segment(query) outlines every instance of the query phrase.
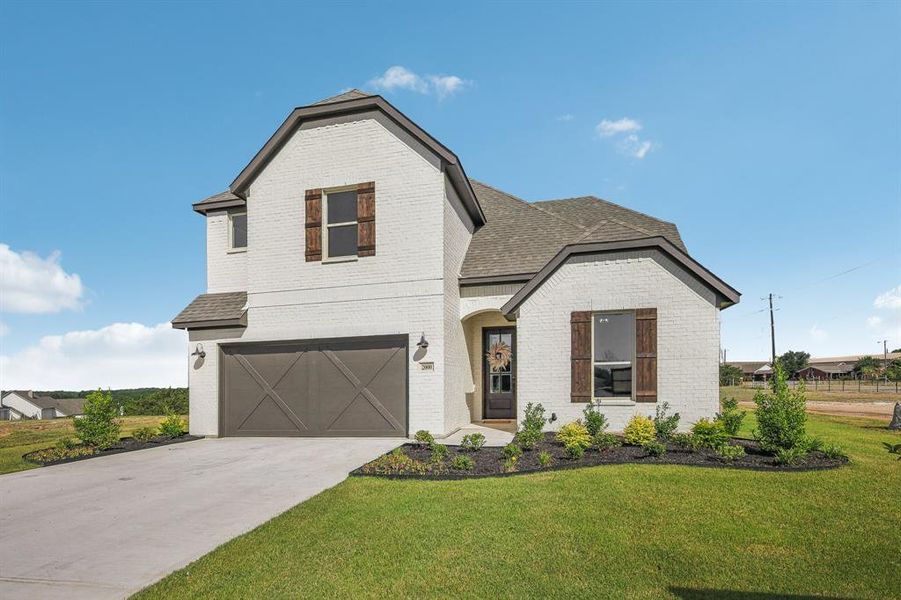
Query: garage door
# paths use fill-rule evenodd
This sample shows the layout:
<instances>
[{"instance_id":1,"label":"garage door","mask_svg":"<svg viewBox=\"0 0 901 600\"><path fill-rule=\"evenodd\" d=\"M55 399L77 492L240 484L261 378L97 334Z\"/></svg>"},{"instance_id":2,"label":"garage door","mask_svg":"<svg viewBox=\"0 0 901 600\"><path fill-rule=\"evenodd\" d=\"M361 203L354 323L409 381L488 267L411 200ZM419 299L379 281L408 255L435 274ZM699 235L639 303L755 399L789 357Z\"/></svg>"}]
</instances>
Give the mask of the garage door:
<instances>
[{"instance_id":1,"label":"garage door","mask_svg":"<svg viewBox=\"0 0 901 600\"><path fill-rule=\"evenodd\" d=\"M232 345L221 347L220 384L220 424L225 436L405 436L407 432L407 342L405 337L361 338L307 342Z\"/></svg>"}]
</instances>

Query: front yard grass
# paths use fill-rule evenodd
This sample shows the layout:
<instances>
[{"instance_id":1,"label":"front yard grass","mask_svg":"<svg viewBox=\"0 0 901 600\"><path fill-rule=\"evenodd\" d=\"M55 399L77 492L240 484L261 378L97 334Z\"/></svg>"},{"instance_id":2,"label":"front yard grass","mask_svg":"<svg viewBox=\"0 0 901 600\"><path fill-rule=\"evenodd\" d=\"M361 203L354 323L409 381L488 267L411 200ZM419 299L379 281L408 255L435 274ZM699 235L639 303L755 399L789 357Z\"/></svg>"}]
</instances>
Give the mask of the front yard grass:
<instances>
[{"instance_id":1,"label":"front yard grass","mask_svg":"<svg viewBox=\"0 0 901 600\"><path fill-rule=\"evenodd\" d=\"M0 422L0 474L2 474L36 468L40 466L21 459L24 454L36 450L55 446L61 439L75 437L73 419L61 418L62 419L5 421ZM129 436L135 429L146 426L157 428L164 417L160 416L133 416L122 418L121 437Z\"/></svg>"},{"instance_id":2,"label":"front yard grass","mask_svg":"<svg viewBox=\"0 0 901 600\"><path fill-rule=\"evenodd\" d=\"M136 596L140 598L359 597L754 598L793 594L859 598L901 598L899 506L901 463L883 449L882 441L901 441L878 420L810 415L809 433L844 446L853 463L832 471L782 473L651 465L616 465L512 477L451 481L395 481L373 478L352 478L224 545ZM749 414L741 434L749 435L755 421Z\"/></svg>"}]
</instances>

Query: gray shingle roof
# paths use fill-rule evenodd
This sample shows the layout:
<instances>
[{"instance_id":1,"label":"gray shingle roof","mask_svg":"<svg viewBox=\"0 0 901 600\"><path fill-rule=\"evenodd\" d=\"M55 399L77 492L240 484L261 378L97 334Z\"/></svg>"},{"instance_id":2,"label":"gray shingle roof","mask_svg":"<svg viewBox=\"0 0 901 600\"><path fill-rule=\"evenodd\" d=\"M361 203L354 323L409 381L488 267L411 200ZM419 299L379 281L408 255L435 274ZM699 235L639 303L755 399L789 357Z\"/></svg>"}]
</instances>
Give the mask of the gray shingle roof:
<instances>
[{"instance_id":1,"label":"gray shingle roof","mask_svg":"<svg viewBox=\"0 0 901 600\"><path fill-rule=\"evenodd\" d=\"M311 104L311 106L316 105L326 104L368 97L374 95L355 88L351 89L336 95L318 101Z\"/></svg>"},{"instance_id":2,"label":"gray shingle roof","mask_svg":"<svg viewBox=\"0 0 901 600\"><path fill-rule=\"evenodd\" d=\"M8 394L16 394L38 407L42 409L48 409L53 408L58 410L66 416L71 416L83 414L83 405L86 399L80 398L76 398L56 399L50 396L42 396L36 395L31 391L13 390L4 395L4 400Z\"/></svg>"},{"instance_id":3,"label":"gray shingle roof","mask_svg":"<svg viewBox=\"0 0 901 600\"><path fill-rule=\"evenodd\" d=\"M583 197L530 203L475 180L470 180L488 223L474 234L461 270L461 278L488 277L536 273L556 255L564 246L575 243L619 241L663 236L680 249L686 250L675 225L594 197Z\"/></svg>"},{"instance_id":4,"label":"gray shingle roof","mask_svg":"<svg viewBox=\"0 0 901 600\"><path fill-rule=\"evenodd\" d=\"M242 201L244 200L227 190L206 198L194 204L194 206L199 206L205 204L212 204L227 201Z\"/></svg>"},{"instance_id":5,"label":"gray shingle roof","mask_svg":"<svg viewBox=\"0 0 901 600\"><path fill-rule=\"evenodd\" d=\"M201 294L196 298L172 320L172 326L176 328L184 328L190 324L191 328L203 327L203 323L218 324L225 322L231 322L236 325L244 316L246 311L245 307L247 300L246 291L225 293Z\"/></svg>"}]
</instances>

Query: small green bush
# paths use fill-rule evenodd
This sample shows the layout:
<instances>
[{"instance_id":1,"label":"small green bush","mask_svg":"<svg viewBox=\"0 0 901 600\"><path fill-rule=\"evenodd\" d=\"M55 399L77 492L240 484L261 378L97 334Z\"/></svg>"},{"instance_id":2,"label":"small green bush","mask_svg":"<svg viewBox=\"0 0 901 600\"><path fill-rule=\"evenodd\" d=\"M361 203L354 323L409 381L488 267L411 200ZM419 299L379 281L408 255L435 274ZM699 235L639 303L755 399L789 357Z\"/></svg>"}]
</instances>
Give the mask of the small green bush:
<instances>
[{"instance_id":1,"label":"small green bush","mask_svg":"<svg viewBox=\"0 0 901 600\"><path fill-rule=\"evenodd\" d=\"M789 448L778 448L775 452L775 463L782 465L794 465L800 462L807 454L806 448L802 446L796 446Z\"/></svg>"},{"instance_id":2,"label":"small green bush","mask_svg":"<svg viewBox=\"0 0 901 600\"><path fill-rule=\"evenodd\" d=\"M693 448L705 448L714 450L729 443L729 437L721 422L702 418L693 425L692 430L692 436Z\"/></svg>"},{"instance_id":3,"label":"small green bush","mask_svg":"<svg viewBox=\"0 0 901 600\"><path fill-rule=\"evenodd\" d=\"M665 401L657 405L655 414L654 423L658 438L665 441L670 439L677 429L680 421L680 415L678 412L668 416L670 405Z\"/></svg>"},{"instance_id":4,"label":"small green bush","mask_svg":"<svg viewBox=\"0 0 901 600\"><path fill-rule=\"evenodd\" d=\"M585 448L581 445L577 443L571 443L564 446L564 452L566 457L573 460L582 458L585 452Z\"/></svg>"},{"instance_id":5,"label":"small green bush","mask_svg":"<svg viewBox=\"0 0 901 600\"><path fill-rule=\"evenodd\" d=\"M111 392L105 392L98 390L88 394L84 404L84 413L82 417L74 420L75 431L81 441L86 445L101 449L107 448L119 441L120 423L118 417L118 408L112 397Z\"/></svg>"},{"instance_id":6,"label":"small green bush","mask_svg":"<svg viewBox=\"0 0 901 600\"><path fill-rule=\"evenodd\" d=\"M98 449L90 446L77 445L70 448L64 448L60 447L43 449L28 454L27 459L32 462L42 464L54 462L62 460L94 455L98 453Z\"/></svg>"},{"instance_id":7,"label":"small green bush","mask_svg":"<svg viewBox=\"0 0 901 600\"><path fill-rule=\"evenodd\" d=\"M543 451L538 454L538 463L541 468L545 468L551 465L553 461L553 457L548 451Z\"/></svg>"},{"instance_id":8,"label":"small green bush","mask_svg":"<svg viewBox=\"0 0 901 600\"><path fill-rule=\"evenodd\" d=\"M532 429L523 429L516 434L514 440L523 450L530 450L543 440L544 434L540 431Z\"/></svg>"},{"instance_id":9,"label":"small green bush","mask_svg":"<svg viewBox=\"0 0 901 600\"><path fill-rule=\"evenodd\" d=\"M451 461L450 465L452 469L459 470L472 470L474 467L474 461L469 456L463 455L456 455Z\"/></svg>"},{"instance_id":10,"label":"small green bush","mask_svg":"<svg viewBox=\"0 0 901 600\"><path fill-rule=\"evenodd\" d=\"M72 450L78 446L78 440L70 437L60 439L57 443L57 448L64 450Z\"/></svg>"},{"instance_id":11,"label":"small green bush","mask_svg":"<svg viewBox=\"0 0 901 600\"><path fill-rule=\"evenodd\" d=\"M556 435L556 440L565 446L578 445L584 450L588 448L592 445L592 439L586 427L579 421L575 421L562 426Z\"/></svg>"},{"instance_id":12,"label":"small green bush","mask_svg":"<svg viewBox=\"0 0 901 600\"><path fill-rule=\"evenodd\" d=\"M432 445L435 441L434 437L426 430L420 430L415 433L414 439L417 444L423 447L427 447Z\"/></svg>"},{"instance_id":13,"label":"small green bush","mask_svg":"<svg viewBox=\"0 0 901 600\"><path fill-rule=\"evenodd\" d=\"M462 439L460 446L462 450L473 452L480 450L486 444L486 439L484 435L480 433L466 434Z\"/></svg>"},{"instance_id":14,"label":"small green bush","mask_svg":"<svg viewBox=\"0 0 901 600\"><path fill-rule=\"evenodd\" d=\"M585 408L583 412L584 424L590 436L594 437L600 433L604 432L608 426L607 418L598 410L598 406L590 402Z\"/></svg>"},{"instance_id":15,"label":"small green bush","mask_svg":"<svg viewBox=\"0 0 901 600\"><path fill-rule=\"evenodd\" d=\"M159 427L159 434L173 438L179 437L187 433L187 425L184 419L179 415L171 413L162 421Z\"/></svg>"},{"instance_id":16,"label":"small green bush","mask_svg":"<svg viewBox=\"0 0 901 600\"><path fill-rule=\"evenodd\" d=\"M625 444L640 446L656 439L656 429L653 420L649 417L642 415L634 415L630 420L623 432Z\"/></svg>"},{"instance_id":17,"label":"small green bush","mask_svg":"<svg viewBox=\"0 0 901 600\"><path fill-rule=\"evenodd\" d=\"M745 451L742 446L725 444L715 450L718 458L725 462L731 462L745 455Z\"/></svg>"},{"instance_id":18,"label":"small green bush","mask_svg":"<svg viewBox=\"0 0 901 600\"><path fill-rule=\"evenodd\" d=\"M510 443L504 447L502 451L505 458L515 458L517 459L522 456L523 452L521 448L517 444L513 443Z\"/></svg>"},{"instance_id":19,"label":"small green bush","mask_svg":"<svg viewBox=\"0 0 901 600\"><path fill-rule=\"evenodd\" d=\"M643 450L650 456L655 457L663 457L666 453L666 446L662 443L656 440L645 442L642 446Z\"/></svg>"},{"instance_id":20,"label":"small green bush","mask_svg":"<svg viewBox=\"0 0 901 600\"><path fill-rule=\"evenodd\" d=\"M508 473L515 472L519 469L517 469L518 457L510 457L506 458L504 462L503 467L504 472Z\"/></svg>"},{"instance_id":21,"label":"small green bush","mask_svg":"<svg viewBox=\"0 0 901 600\"><path fill-rule=\"evenodd\" d=\"M693 448L694 444L692 436L690 433L676 433L671 436L670 441L674 444L682 448Z\"/></svg>"},{"instance_id":22,"label":"small green bush","mask_svg":"<svg viewBox=\"0 0 901 600\"><path fill-rule=\"evenodd\" d=\"M366 474L390 475L405 474L425 474L428 470L428 466L424 463L406 455L402 449L398 448L388 454L384 455L362 467L360 471Z\"/></svg>"},{"instance_id":23,"label":"small green bush","mask_svg":"<svg viewBox=\"0 0 901 600\"><path fill-rule=\"evenodd\" d=\"M523 430L532 430L542 432L547 420L544 416L545 410L541 403L528 403L524 411L524 419L521 425Z\"/></svg>"},{"instance_id":24,"label":"small green bush","mask_svg":"<svg viewBox=\"0 0 901 600\"><path fill-rule=\"evenodd\" d=\"M593 445L600 451L604 451L612 448L621 446L621 442L619 438L613 434L606 432L601 432L593 437Z\"/></svg>"},{"instance_id":25,"label":"small green bush","mask_svg":"<svg viewBox=\"0 0 901 600\"><path fill-rule=\"evenodd\" d=\"M803 440L799 445L804 448L808 452L816 451L820 451L823 447L824 443L822 439L818 437L806 436Z\"/></svg>"},{"instance_id":26,"label":"small green bush","mask_svg":"<svg viewBox=\"0 0 901 600\"><path fill-rule=\"evenodd\" d=\"M722 422L726 432L731 436L736 436L746 415L746 411L739 410L738 405L738 401L734 398L730 398L721 401L721 412L716 414L716 420Z\"/></svg>"},{"instance_id":27,"label":"small green bush","mask_svg":"<svg viewBox=\"0 0 901 600\"><path fill-rule=\"evenodd\" d=\"M433 443L431 446L431 461L434 463L438 463L442 462L447 459L448 453L448 449L446 445Z\"/></svg>"},{"instance_id":28,"label":"small green bush","mask_svg":"<svg viewBox=\"0 0 901 600\"><path fill-rule=\"evenodd\" d=\"M883 442L883 445L889 454L893 454L898 456L898 460L901 460L901 444L894 444Z\"/></svg>"},{"instance_id":29,"label":"small green bush","mask_svg":"<svg viewBox=\"0 0 901 600\"><path fill-rule=\"evenodd\" d=\"M137 441L142 442L146 442L152 439L156 434L156 430L151 427L140 427L142 428L135 429L132 433L132 437Z\"/></svg>"},{"instance_id":30,"label":"small green bush","mask_svg":"<svg viewBox=\"0 0 901 600\"><path fill-rule=\"evenodd\" d=\"M835 444L826 444L821 448L821 452L828 458L833 460L838 459L848 459L847 455L843 448L839 445ZM901 457L898 458L901 460Z\"/></svg>"},{"instance_id":31,"label":"small green bush","mask_svg":"<svg viewBox=\"0 0 901 600\"><path fill-rule=\"evenodd\" d=\"M758 426L753 433L763 449L773 453L778 449L791 449L801 446L806 438L806 402L803 382L799 382L795 389L790 389L786 381L785 371L777 360L771 382L771 392L760 390L755 394L754 400L757 406L756 414Z\"/></svg>"}]
</instances>

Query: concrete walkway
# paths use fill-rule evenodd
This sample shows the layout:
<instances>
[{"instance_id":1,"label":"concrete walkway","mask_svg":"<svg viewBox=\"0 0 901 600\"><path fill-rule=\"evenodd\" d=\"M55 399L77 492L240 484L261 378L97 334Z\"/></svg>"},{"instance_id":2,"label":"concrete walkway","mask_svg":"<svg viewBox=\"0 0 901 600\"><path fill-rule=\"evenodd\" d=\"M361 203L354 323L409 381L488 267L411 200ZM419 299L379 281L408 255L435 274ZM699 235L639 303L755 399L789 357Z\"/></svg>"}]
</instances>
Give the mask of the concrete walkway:
<instances>
[{"instance_id":1,"label":"concrete walkway","mask_svg":"<svg viewBox=\"0 0 901 600\"><path fill-rule=\"evenodd\" d=\"M127 597L238 535L248 531L310 497L344 480L348 472L401 444L401 439L340 439L230 438L195 441L0 476L0 599L98 599Z\"/></svg>"},{"instance_id":2,"label":"concrete walkway","mask_svg":"<svg viewBox=\"0 0 901 600\"><path fill-rule=\"evenodd\" d=\"M481 433L485 435L486 441L485 445L489 447L502 447L512 442L516 429L516 423L513 421L485 424L473 423L467 426L461 428L444 438L437 440L441 443L447 445L459 445L465 435L475 433Z\"/></svg>"}]
</instances>

